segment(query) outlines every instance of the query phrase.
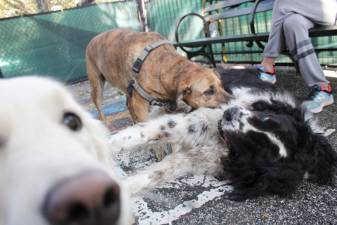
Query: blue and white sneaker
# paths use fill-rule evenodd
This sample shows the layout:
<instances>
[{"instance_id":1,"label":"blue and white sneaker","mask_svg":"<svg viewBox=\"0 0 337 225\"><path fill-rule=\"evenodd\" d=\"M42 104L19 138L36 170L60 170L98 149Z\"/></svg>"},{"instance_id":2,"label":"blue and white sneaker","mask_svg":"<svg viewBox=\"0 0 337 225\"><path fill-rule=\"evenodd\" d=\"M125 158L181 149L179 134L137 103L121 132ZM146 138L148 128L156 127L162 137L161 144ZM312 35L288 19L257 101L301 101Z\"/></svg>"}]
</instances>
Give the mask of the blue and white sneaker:
<instances>
[{"instance_id":1,"label":"blue and white sneaker","mask_svg":"<svg viewBox=\"0 0 337 225\"><path fill-rule=\"evenodd\" d=\"M277 80L276 79L276 74L274 66L273 68L273 72L267 72L265 71L265 67L264 67L261 65L257 65L256 67L259 72L258 77L261 80L265 82L267 82L271 84L275 84Z\"/></svg>"},{"instance_id":2,"label":"blue and white sneaker","mask_svg":"<svg viewBox=\"0 0 337 225\"><path fill-rule=\"evenodd\" d=\"M318 86L320 85L313 85L312 90L309 95L309 100L303 102L303 107L308 111L312 113L318 113L322 111L324 107L333 104L334 101L332 93L332 89L330 84L326 84L328 85L324 85Z\"/></svg>"}]
</instances>

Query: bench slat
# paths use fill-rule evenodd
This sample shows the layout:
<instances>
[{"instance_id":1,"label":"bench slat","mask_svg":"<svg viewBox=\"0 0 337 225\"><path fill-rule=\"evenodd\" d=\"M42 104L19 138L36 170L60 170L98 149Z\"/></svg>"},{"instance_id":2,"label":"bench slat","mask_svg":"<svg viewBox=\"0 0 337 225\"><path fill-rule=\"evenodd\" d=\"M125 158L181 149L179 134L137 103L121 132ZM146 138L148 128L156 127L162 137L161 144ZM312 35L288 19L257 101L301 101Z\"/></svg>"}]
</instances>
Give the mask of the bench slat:
<instances>
[{"instance_id":1,"label":"bench slat","mask_svg":"<svg viewBox=\"0 0 337 225\"><path fill-rule=\"evenodd\" d=\"M250 34L242 34L239 36L235 36L237 35L222 37L206 38L202 38L197 40L189 41L184 41L177 43L173 44L176 46L193 47L199 47L203 45L219 43L233 42L252 41L267 41L269 36L269 32L262 32L264 33L259 33L254 35ZM310 37L327 36L337 35L337 25L332 25L334 26L330 26L318 27L310 29L310 34L309 32Z\"/></svg>"},{"instance_id":2,"label":"bench slat","mask_svg":"<svg viewBox=\"0 0 337 225\"><path fill-rule=\"evenodd\" d=\"M311 37L324 36L330 36L337 35L337 25L333 25L329 26L323 26L317 27L310 29L310 35Z\"/></svg>"},{"instance_id":3,"label":"bench slat","mask_svg":"<svg viewBox=\"0 0 337 225\"><path fill-rule=\"evenodd\" d=\"M231 42L250 41L258 40L259 41L267 40L269 35L268 31L264 33L259 33L255 35L247 34L243 34L239 36L229 36L223 37L205 38L201 38L196 40L190 41L183 41L174 44L175 46L194 47L199 47L203 45L219 43Z\"/></svg>"},{"instance_id":4,"label":"bench slat","mask_svg":"<svg viewBox=\"0 0 337 225\"><path fill-rule=\"evenodd\" d=\"M268 42L269 32L258 33L254 34L250 31L249 33L237 35L199 38L195 40L182 41L173 44L177 47L181 47L186 52L188 57L192 58L198 55L203 55L211 61L214 66L215 64L213 57L207 57L208 51L203 48L199 48L202 46L207 46L212 55L212 44L221 44L235 42L249 42L249 46L256 41L260 49L256 50L256 49L248 51L247 49L240 51L227 52L227 54L248 53L261 53L264 45L259 42ZM204 8L204 19L208 22L218 21L222 19L244 16L248 16L252 17L254 10L256 0L224 0L220 1L216 1ZM310 37L337 36L337 24L332 26L323 26L310 29L309 34ZM269 11L273 9L274 1L276 0L261 0L258 5L255 11L256 13ZM329 48L323 49L314 49L318 51L329 51L327 50L335 51L337 48ZM187 50L182 47L193 48L198 48L198 50L194 49ZM251 18L251 23L255 21ZM176 30L176 37L177 35L177 29Z\"/></svg>"},{"instance_id":5,"label":"bench slat","mask_svg":"<svg viewBox=\"0 0 337 225\"><path fill-rule=\"evenodd\" d=\"M229 1L224 1L209 5L210 6L205 7L204 12L208 13L212 11L218 10L226 7L233 6L248 2L254 2L254 0L227 0Z\"/></svg>"},{"instance_id":6,"label":"bench slat","mask_svg":"<svg viewBox=\"0 0 337 225\"><path fill-rule=\"evenodd\" d=\"M224 19L238 16L247 15L251 14L254 7L255 6L251 6L244 8L227 10L227 11L222 13L210 15L205 17L206 21L215 21L220 19ZM262 12L270 10L273 8L274 1L272 0L267 0L260 3L256 10L256 12Z\"/></svg>"}]
</instances>

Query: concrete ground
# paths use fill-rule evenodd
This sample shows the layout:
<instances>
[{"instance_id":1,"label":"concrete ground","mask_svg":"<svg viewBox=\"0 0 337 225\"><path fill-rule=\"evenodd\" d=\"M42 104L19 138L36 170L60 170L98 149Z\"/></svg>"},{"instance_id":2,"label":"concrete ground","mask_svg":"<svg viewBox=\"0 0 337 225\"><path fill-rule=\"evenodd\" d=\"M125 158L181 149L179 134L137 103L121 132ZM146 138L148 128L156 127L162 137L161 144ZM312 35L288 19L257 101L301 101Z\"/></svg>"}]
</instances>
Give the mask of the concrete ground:
<instances>
[{"instance_id":1,"label":"concrete ground","mask_svg":"<svg viewBox=\"0 0 337 225\"><path fill-rule=\"evenodd\" d=\"M225 194L231 190L230 186L211 177L199 176L188 176L166 184L140 197L132 198L132 209L136 216L137 224L141 225L150 224L194 225L245 224L306 224L316 224L337 225L337 182L332 186L318 186L305 181L290 198L280 198L275 196L261 197L256 199L239 202L230 201L224 198ZM309 91L304 86L303 80L297 75L293 68L278 68L277 85L289 90L298 98L303 99ZM322 126L326 128L337 128L337 107L336 103L316 116ZM85 107L94 114L93 107L88 94L88 83L84 82L70 87L74 94ZM109 126L110 130L120 129L131 124L128 114L122 106L119 112L112 112ZM126 159L122 157L125 170L129 167L138 168L153 162L153 156L140 153L137 155L133 155ZM108 89L105 101L123 101L123 97L112 89ZM328 136L328 139L335 150L337 149L337 131ZM337 101L337 78L329 78L333 85L334 96ZM122 125L110 125L119 120L123 120Z\"/></svg>"}]
</instances>

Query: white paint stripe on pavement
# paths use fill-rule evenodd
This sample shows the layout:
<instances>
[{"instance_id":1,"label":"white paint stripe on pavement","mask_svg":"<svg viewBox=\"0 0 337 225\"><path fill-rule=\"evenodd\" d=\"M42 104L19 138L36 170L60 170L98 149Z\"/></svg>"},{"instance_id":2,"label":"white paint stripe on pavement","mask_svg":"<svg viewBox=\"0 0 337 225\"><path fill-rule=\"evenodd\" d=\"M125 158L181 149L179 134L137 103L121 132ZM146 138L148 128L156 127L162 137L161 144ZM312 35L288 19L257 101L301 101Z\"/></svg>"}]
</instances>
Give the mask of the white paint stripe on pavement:
<instances>
[{"instance_id":1,"label":"white paint stripe on pavement","mask_svg":"<svg viewBox=\"0 0 337 225\"><path fill-rule=\"evenodd\" d=\"M174 221L178 219L183 215L185 215L190 212L195 208L199 208L208 202L217 198L232 190L232 186L224 185L224 182L218 182L214 179L210 179L202 176L198 176L194 178L188 178L184 180L180 183L197 184L203 187L210 187L210 189L199 194L196 198L191 200L185 201L178 205L174 208L166 211L154 212L149 208L147 203L142 198L138 197L133 198L133 210L138 218L138 225L149 225L170 224ZM176 187L177 182L174 182L174 186ZM202 184L200 178L203 177ZM220 183L224 186L219 186L219 183Z\"/></svg>"}]
</instances>

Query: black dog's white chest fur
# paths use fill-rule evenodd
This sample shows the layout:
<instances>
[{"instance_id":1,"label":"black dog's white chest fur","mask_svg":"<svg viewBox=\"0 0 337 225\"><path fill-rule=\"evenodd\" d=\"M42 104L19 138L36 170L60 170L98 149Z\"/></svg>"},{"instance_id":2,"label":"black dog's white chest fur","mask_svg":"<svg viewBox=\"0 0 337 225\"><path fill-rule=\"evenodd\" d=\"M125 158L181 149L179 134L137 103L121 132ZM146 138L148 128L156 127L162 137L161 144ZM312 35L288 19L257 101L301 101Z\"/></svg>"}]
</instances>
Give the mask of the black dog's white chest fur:
<instances>
[{"instance_id":1,"label":"black dog's white chest fur","mask_svg":"<svg viewBox=\"0 0 337 225\"><path fill-rule=\"evenodd\" d=\"M227 90L233 94L233 99L227 104L215 109L200 108L189 114L166 115L150 121L131 127L119 132L111 137L111 146L117 153L122 149L132 150L139 145L161 142L171 143L173 147L173 153L166 156L161 162L155 163L147 168L136 173L128 179L135 193L145 188L152 188L164 181L188 174L208 174L225 178L230 180L234 187L232 195L233 199L244 199L266 194L277 194L282 196L292 193L303 179L305 174L309 174L309 180L321 184L326 184L332 181L337 158L335 152L324 137L313 132L310 121L304 121L304 113L290 94L259 82L251 76L243 78L233 72L223 75Z\"/></svg>"}]
</instances>

